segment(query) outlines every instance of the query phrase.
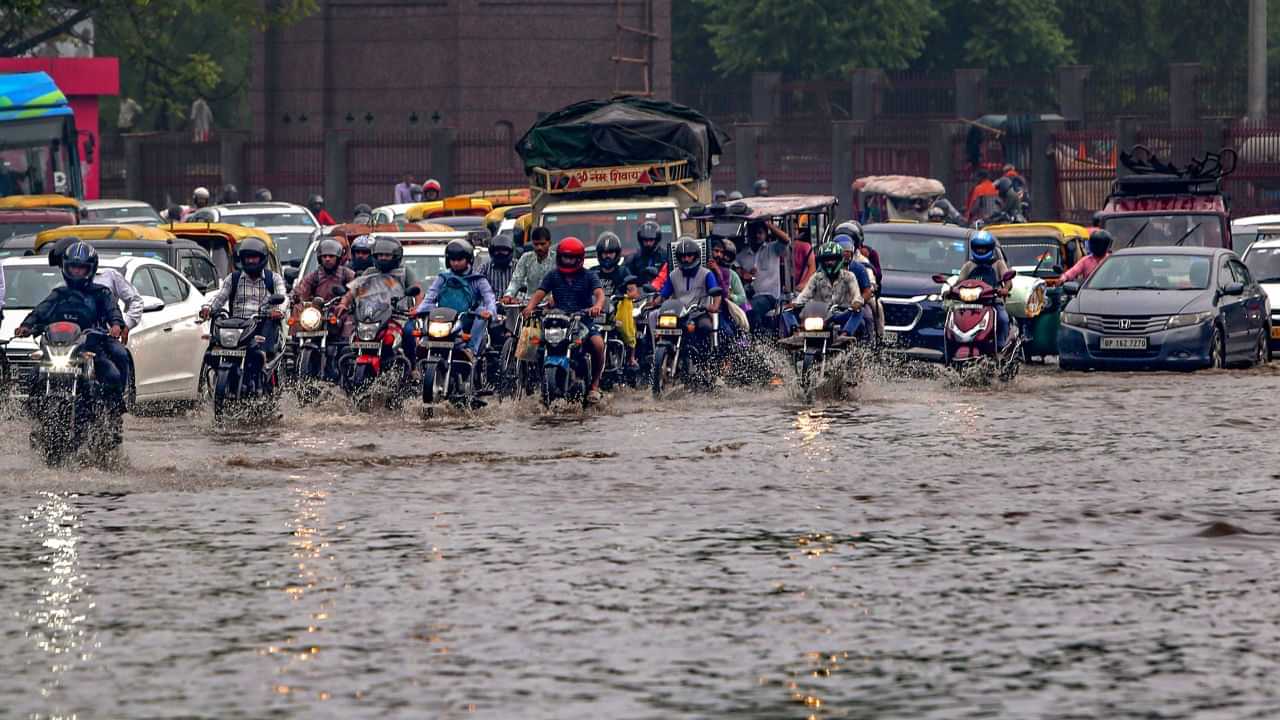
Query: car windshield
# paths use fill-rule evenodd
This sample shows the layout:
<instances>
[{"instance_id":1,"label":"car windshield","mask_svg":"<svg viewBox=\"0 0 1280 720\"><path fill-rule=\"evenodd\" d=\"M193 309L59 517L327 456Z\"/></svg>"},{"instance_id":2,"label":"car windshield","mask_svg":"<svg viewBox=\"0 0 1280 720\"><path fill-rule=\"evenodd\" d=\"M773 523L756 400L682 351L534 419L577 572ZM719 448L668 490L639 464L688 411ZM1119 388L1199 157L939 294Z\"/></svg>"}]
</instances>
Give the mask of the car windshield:
<instances>
[{"instance_id":1,"label":"car windshield","mask_svg":"<svg viewBox=\"0 0 1280 720\"><path fill-rule=\"evenodd\" d=\"M582 241L586 247L588 257L594 257L594 249L600 234L606 231L613 232L620 238L625 255L638 251L637 232L644 223L650 221L657 222L661 229L661 243L667 243L673 239L675 224L675 214L673 209L654 208L656 209L588 212L554 212L542 215L543 224L550 231L553 244L566 237L575 237Z\"/></svg>"},{"instance_id":2,"label":"car windshield","mask_svg":"<svg viewBox=\"0 0 1280 720\"><path fill-rule=\"evenodd\" d=\"M914 273L933 274L937 273L956 274L967 260L967 246L963 237L930 235L918 233L899 233L879 231L866 231L864 243L879 253L882 270Z\"/></svg>"},{"instance_id":3,"label":"car windshield","mask_svg":"<svg viewBox=\"0 0 1280 720\"><path fill-rule=\"evenodd\" d=\"M247 214L223 214L221 220L227 223L249 227L265 228L295 226L318 227L309 215L304 212L279 212L277 213Z\"/></svg>"},{"instance_id":4,"label":"car windshield","mask_svg":"<svg viewBox=\"0 0 1280 720\"><path fill-rule=\"evenodd\" d=\"M1130 215L1111 217L1104 220L1103 227L1113 237L1113 249L1123 249L1129 247L1169 246L1178 245L1192 247L1223 247L1223 222L1217 215L1199 214L1172 214L1168 215Z\"/></svg>"},{"instance_id":5,"label":"car windshield","mask_svg":"<svg viewBox=\"0 0 1280 720\"><path fill-rule=\"evenodd\" d=\"M1001 239L1001 245L1007 264L1012 268L1029 270L1038 266L1037 275L1057 275L1053 268L1063 266L1063 261L1061 247L1055 239L1018 238L1016 242Z\"/></svg>"},{"instance_id":6,"label":"car windshield","mask_svg":"<svg viewBox=\"0 0 1280 720\"><path fill-rule=\"evenodd\" d=\"M137 221L141 224L146 223L158 224L161 220L160 216L150 206L140 205L136 206L91 208L87 209L87 218L93 221L118 222L128 219Z\"/></svg>"},{"instance_id":7,"label":"car windshield","mask_svg":"<svg viewBox=\"0 0 1280 720\"><path fill-rule=\"evenodd\" d=\"M312 233L269 233L274 241L277 249L277 259L283 264L297 264L301 262L310 246L313 238Z\"/></svg>"},{"instance_id":8,"label":"car windshield","mask_svg":"<svg viewBox=\"0 0 1280 720\"><path fill-rule=\"evenodd\" d=\"M32 309L46 298L54 288L63 285L63 279L59 269L45 265L15 266L5 265L3 269L5 284L5 309Z\"/></svg>"},{"instance_id":9,"label":"car windshield","mask_svg":"<svg viewBox=\"0 0 1280 720\"><path fill-rule=\"evenodd\" d=\"M1111 256L1101 264L1084 287L1091 290L1202 290L1208 288L1211 272L1211 257L1197 255L1188 255L1137 254Z\"/></svg>"},{"instance_id":10,"label":"car windshield","mask_svg":"<svg viewBox=\"0 0 1280 720\"><path fill-rule=\"evenodd\" d=\"M1244 258L1244 262L1258 283L1280 283L1280 246L1274 247L1258 247L1254 245L1247 253Z\"/></svg>"}]
</instances>

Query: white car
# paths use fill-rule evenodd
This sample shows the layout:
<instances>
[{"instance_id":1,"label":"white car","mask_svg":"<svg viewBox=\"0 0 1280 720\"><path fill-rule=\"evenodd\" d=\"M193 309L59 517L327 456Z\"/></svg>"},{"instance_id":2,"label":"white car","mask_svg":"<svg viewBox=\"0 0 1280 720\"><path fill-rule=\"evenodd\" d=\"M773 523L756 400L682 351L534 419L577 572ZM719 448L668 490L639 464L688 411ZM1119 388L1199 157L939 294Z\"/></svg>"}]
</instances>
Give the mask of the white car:
<instances>
[{"instance_id":1,"label":"white car","mask_svg":"<svg viewBox=\"0 0 1280 720\"><path fill-rule=\"evenodd\" d=\"M132 395L138 402L174 401L194 401L199 399L199 373L207 343L204 337L207 324L198 322L198 314L206 298L172 267L156 260L140 257L102 257L99 267L116 269L144 295L144 313L140 322L130 333L127 346L134 364ZM5 277L5 311L0 338L8 339L7 356L15 375L35 365L29 356L38 346L33 338L13 338L14 332L32 308L46 297L52 289L63 284L60 268L49 266L47 256L6 258L0 265Z\"/></svg>"},{"instance_id":2,"label":"white car","mask_svg":"<svg viewBox=\"0 0 1280 720\"><path fill-rule=\"evenodd\" d=\"M374 209L372 213L372 224L401 224L406 222L405 214L408 209L420 204L422 202L414 202L410 203L393 204L379 207Z\"/></svg>"},{"instance_id":3,"label":"white car","mask_svg":"<svg viewBox=\"0 0 1280 720\"><path fill-rule=\"evenodd\" d=\"M162 219L153 207L143 201L117 199L96 199L81 201L82 223L108 224L127 224L153 226L160 224Z\"/></svg>"},{"instance_id":4,"label":"white car","mask_svg":"<svg viewBox=\"0 0 1280 720\"><path fill-rule=\"evenodd\" d=\"M469 233L465 231L446 232L384 232L374 233L375 237L391 237L400 241L404 250L403 266L409 269L412 275L425 291L430 285L431 280L445 269L445 248L450 241L457 239L467 240ZM307 254L301 266L299 278L304 277L318 267L313 248ZM477 246L474 266L479 266L482 261L487 258L487 250Z\"/></svg>"},{"instance_id":5,"label":"white car","mask_svg":"<svg viewBox=\"0 0 1280 720\"><path fill-rule=\"evenodd\" d=\"M1271 315L1272 336L1269 343L1273 351L1280 351L1280 296L1280 236L1267 239L1260 239L1252 243L1244 254L1242 259L1253 278L1262 288L1267 297Z\"/></svg>"},{"instance_id":6,"label":"white car","mask_svg":"<svg viewBox=\"0 0 1280 720\"><path fill-rule=\"evenodd\" d=\"M276 244L278 259L282 265L299 264L314 241L320 236L321 228L309 209L303 206L284 202L253 202L213 206L199 209L186 219L190 222L218 222L260 228L269 234Z\"/></svg>"}]
</instances>

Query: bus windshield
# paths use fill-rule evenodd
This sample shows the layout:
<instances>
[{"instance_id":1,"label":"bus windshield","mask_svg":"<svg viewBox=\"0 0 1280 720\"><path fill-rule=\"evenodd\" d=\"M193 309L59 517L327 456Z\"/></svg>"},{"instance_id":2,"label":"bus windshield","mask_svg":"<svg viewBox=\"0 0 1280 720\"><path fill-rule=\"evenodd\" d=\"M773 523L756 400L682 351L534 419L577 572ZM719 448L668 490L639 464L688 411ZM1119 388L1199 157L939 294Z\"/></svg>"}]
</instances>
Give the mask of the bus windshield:
<instances>
[{"instance_id":1,"label":"bus windshield","mask_svg":"<svg viewBox=\"0 0 1280 720\"><path fill-rule=\"evenodd\" d=\"M61 116L19 120L10 120L0 124L0 197L20 195L60 194L79 198L82 194L77 154L73 144L66 142L75 135L67 132L71 118Z\"/></svg>"},{"instance_id":2,"label":"bus windshield","mask_svg":"<svg viewBox=\"0 0 1280 720\"><path fill-rule=\"evenodd\" d=\"M1223 247L1223 220L1215 214L1168 214L1164 215L1133 215L1113 216L1105 219L1103 226L1113 237L1113 249L1123 249L1127 247L1170 246L1178 245L1192 247Z\"/></svg>"}]
</instances>

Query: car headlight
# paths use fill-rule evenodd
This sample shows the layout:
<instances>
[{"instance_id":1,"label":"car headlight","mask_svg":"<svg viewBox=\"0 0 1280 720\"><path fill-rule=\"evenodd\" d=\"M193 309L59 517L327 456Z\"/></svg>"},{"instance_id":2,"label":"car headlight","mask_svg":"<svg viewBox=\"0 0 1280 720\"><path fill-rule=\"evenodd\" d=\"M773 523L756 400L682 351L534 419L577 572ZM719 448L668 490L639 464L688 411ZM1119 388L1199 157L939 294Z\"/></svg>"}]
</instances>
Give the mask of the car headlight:
<instances>
[{"instance_id":1,"label":"car headlight","mask_svg":"<svg viewBox=\"0 0 1280 720\"><path fill-rule=\"evenodd\" d=\"M975 302L980 298L982 292L981 288L972 287L970 288L961 288L958 292L959 299L964 302L970 303Z\"/></svg>"},{"instance_id":2,"label":"car headlight","mask_svg":"<svg viewBox=\"0 0 1280 720\"><path fill-rule=\"evenodd\" d=\"M1067 312L1063 312L1060 317L1061 324L1070 326L1081 327L1087 327L1087 316L1081 313Z\"/></svg>"},{"instance_id":3,"label":"car headlight","mask_svg":"<svg viewBox=\"0 0 1280 720\"><path fill-rule=\"evenodd\" d=\"M564 341L566 337L566 329L561 327L556 327L552 328L544 329L544 338L547 343L553 345L558 344Z\"/></svg>"},{"instance_id":4,"label":"car headlight","mask_svg":"<svg viewBox=\"0 0 1280 720\"><path fill-rule=\"evenodd\" d=\"M323 317L321 311L314 307L306 307L300 314L298 320L299 325L303 330L308 332L317 330L323 325Z\"/></svg>"},{"instance_id":5,"label":"car headlight","mask_svg":"<svg viewBox=\"0 0 1280 720\"><path fill-rule=\"evenodd\" d=\"M661 328L674 328L678 327L678 317L674 315L661 315L658 320L658 326Z\"/></svg>"},{"instance_id":6,"label":"car headlight","mask_svg":"<svg viewBox=\"0 0 1280 720\"><path fill-rule=\"evenodd\" d=\"M222 347L229 348L233 348L238 345L241 337L241 331L237 329L220 329L218 336L219 343Z\"/></svg>"},{"instance_id":7,"label":"car headlight","mask_svg":"<svg viewBox=\"0 0 1280 720\"><path fill-rule=\"evenodd\" d=\"M825 319L821 317L809 317L804 319L804 331L821 331L825 329Z\"/></svg>"},{"instance_id":8,"label":"car headlight","mask_svg":"<svg viewBox=\"0 0 1280 720\"><path fill-rule=\"evenodd\" d=\"M430 321L428 325L428 336L434 338L444 338L449 336L452 327L452 323L445 321Z\"/></svg>"},{"instance_id":9,"label":"car headlight","mask_svg":"<svg viewBox=\"0 0 1280 720\"><path fill-rule=\"evenodd\" d=\"M1210 321L1213 317L1214 313L1210 311L1203 312L1171 315L1167 323L1167 328L1171 329L1183 327L1190 327Z\"/></svg>"}]
</instances>

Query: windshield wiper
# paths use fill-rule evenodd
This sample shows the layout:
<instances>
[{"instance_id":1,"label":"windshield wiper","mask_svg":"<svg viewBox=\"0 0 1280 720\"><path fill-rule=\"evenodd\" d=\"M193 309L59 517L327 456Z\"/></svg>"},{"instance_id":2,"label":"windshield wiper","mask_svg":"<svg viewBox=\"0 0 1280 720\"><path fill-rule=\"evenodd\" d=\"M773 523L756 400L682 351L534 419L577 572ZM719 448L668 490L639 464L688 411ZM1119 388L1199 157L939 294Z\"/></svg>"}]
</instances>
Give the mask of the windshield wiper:
<instances>
[{"instance_id":1,"label":"windshield wiper","mask_svg":"<svg viewBox=\"0 0 1280 720\"><path fill-rule=\"evenodd\" d=\"M1039 259L1031 274L1033 277L1037 277L1040 270L1045 260L1049 259L1052 254L1052 249L1042 254Z\"/></svg>"},{"instance_id":2,"label":"windshield wiper","mask_svg":"<svg viewBox=\"0 0 1280 720\"><path fill-rule=\"evenodd\" d=\"M1256 280L1260 284L1266 283L1269 284L1280 283L1280 275L1275 277L1269 277L1262 279Z\"/></svg>"},{"instance_id":3,"label":"windshield wiper","mask_svg":"<svg viewBox=\"0 0 1280 720\"><path fill-rule=\"evenodd\" d=\"M1125 246L1125 248L1133 247L1136 242L1138 238L1145 230L1150 224L1150 220L1147 220L1131 238Z\"/></svg>"},{"instance_id":4,"label":"windshield wiper","mask_svg":"<svg viewBox=\"0 0 1280 720\"><path fill-rule=\"evenodd\" d=\"M1175 246L1181 246L1183 242L1191 236L1195 231L1199 229L1203 223L1198 223L1188 230L1175 244Z\"/></svg>"},{"instance_id":5,"label":"windshield wiper","mask_svg":"<svg viewBox=\"0 0 1280 720\"><path fill-rule=\"evenodd\" d=\"M1130 286L1118 286L1102 288L1087 288L1094 290L1106 290L1110 291L1117 290L1161 290L1165 288L1153 287L1144 285L1140 286L1132 285Z\"/></svg>"}]
</instances>

